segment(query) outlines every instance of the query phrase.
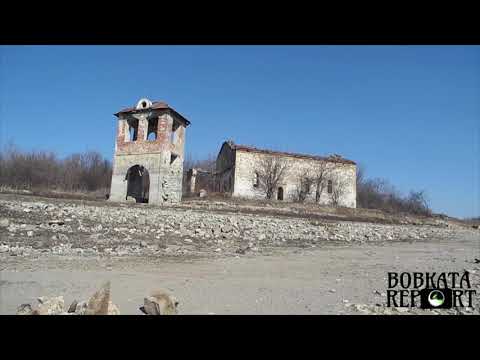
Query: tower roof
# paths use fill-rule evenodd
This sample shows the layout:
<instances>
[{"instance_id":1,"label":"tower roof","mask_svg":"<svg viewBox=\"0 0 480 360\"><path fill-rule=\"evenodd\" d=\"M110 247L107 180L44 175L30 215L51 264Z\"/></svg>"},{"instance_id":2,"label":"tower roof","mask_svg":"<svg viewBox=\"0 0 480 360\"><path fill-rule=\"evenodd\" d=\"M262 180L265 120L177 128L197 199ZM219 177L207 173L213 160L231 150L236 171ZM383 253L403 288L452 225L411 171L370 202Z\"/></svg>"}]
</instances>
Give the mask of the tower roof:
<instances>
[{"instance_id":1,"label":"tower roof","mask_svg":"<svg viewBox=\"0 0 480 360\"><path fill-rule=\"evenodd\" d=\"M152 110L169 110L177 116L184 121L187 126L190 125L190 121L188 120L165 102L163 101L155 101L151 102L147 99L141 99L137 105L138 106L130 107L126 108L114 114L114 115L118 117L122 114L135 113ZM143 101L144 105L142 108L139 104Z\"/></svg>"}]
</instances>

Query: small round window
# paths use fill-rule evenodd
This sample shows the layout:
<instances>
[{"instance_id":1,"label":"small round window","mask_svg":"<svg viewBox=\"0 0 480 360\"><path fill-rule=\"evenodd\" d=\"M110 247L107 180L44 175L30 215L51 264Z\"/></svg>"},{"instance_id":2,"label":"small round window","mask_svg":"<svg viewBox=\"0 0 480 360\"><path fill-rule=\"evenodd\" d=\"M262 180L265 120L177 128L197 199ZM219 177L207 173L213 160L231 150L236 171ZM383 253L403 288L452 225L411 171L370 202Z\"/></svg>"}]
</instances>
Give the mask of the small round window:
<instances>
[{"instance_id":1,"label":"small round window","mask_svg":"<svg viewBox=\"0 0 480 360\"><path fill-rule=\"evenodd\" d=\"M152 103L149 99L145 98L142 98L137 102L136 109L148 109L152 104Z\"/></svg>"}]
</instances>

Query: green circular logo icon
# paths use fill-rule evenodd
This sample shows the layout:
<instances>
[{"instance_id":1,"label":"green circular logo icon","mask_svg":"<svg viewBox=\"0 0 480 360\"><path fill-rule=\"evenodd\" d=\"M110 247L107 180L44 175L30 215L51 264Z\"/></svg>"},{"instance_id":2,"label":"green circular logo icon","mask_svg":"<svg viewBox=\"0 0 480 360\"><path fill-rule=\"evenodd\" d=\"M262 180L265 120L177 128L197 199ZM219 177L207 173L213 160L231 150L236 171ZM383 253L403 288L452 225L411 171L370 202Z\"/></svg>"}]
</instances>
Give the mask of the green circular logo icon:
<instances>
[{"instance_id":1,"label":"green circular logo icon","mask_svg":"<svg viewBox=\"0 0 480 360\"><path fill-rule=\"evenodd\" d=\"M437 290L434 290L429 293L428 300L431 306L436 307L440 306L444 303L445 299L444 295L441 291Z\"/></svg>"}]
</instances>

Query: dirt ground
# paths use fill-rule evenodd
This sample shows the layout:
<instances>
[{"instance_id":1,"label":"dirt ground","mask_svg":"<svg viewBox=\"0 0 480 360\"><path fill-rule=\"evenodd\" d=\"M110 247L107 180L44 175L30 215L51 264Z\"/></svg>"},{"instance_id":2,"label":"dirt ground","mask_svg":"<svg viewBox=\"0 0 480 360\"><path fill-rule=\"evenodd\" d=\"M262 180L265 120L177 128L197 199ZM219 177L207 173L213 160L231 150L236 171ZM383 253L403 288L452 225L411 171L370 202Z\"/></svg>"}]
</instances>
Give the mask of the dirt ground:
<instances>
[{"instance_id":1,"label":"dirt ground","mask_svg":"<svg viewBox=\"0 0 480 360\"><path fill-rule=\"evenodd\" d=\"M398 242L375 244L328 244L312 249L285 249L270 256L263 255L185 260L132 256L115 259L107 259L99 257L70 257L50 255L36 258L22 257L2 257L0 277L0 314L14 314L19 304L29 302L33 303L38 296L64 296L67 305L75 299L79 300L87 298L106 280L111 280L113 302L118 305L122 314L140 314L138 308L143 304L143 298L149 291L159 288L167 289L180 300L179 314L359 314L348 304L386 304L387 272L392 271L451 272L468 270L480 274L480 264L473 261L480 258L480 236L473 233L449 239L429 239L413 242ZM476 300L478 304L479 281L477 276L472 286L477 288Z\"/></svg>"}]
</instances>

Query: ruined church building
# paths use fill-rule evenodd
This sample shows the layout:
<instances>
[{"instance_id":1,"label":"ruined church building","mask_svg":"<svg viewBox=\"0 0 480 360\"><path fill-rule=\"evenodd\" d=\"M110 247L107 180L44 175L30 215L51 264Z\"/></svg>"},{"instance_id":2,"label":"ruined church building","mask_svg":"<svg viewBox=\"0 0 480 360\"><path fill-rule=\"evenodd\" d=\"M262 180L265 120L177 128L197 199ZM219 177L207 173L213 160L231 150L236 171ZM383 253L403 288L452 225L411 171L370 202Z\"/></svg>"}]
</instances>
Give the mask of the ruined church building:
<instances>
[{"instance_id":1,"label":"ruined church building","mask_svg":"<svg viewBox=\"0 0 480 360\"><path fill-rule=\"evenodd\" d=\"M183 165L186 128L190 122L164 102L152 102L146 98L139 100L135 107L127 108L115 114L118 120L110 199L118 202L131 201L155 204L180 203L182 196ZM304 201L322 204L356 208L356 163L337 155L325 157L260 149L249 146L239 145L227 140L221 146L216 162L216 171L207 174L214 183L214 191L235 197L254 199L265 199L265 193L259 183L259 170L266 159L273 158L285 164L285 172L273 191L272 199L280 201L294 201L298 199L299 181L305 174L316 174L320 168L326 169L326 176L321 185L313 184ZM200 169L190 169L187 179L187 192L197 193L201 190L196 177L206 173Z\"/></svg>"}]
</instances>

